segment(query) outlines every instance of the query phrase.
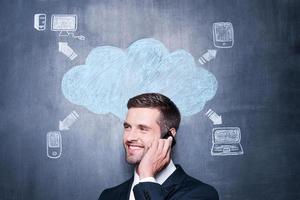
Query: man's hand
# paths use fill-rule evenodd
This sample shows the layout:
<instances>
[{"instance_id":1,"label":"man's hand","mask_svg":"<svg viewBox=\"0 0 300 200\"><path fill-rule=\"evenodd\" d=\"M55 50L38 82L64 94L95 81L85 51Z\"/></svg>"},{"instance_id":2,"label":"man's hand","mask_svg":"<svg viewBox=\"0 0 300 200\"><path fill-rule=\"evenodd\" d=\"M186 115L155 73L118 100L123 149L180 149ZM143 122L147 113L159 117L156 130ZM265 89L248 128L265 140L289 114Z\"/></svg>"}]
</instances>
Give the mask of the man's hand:
<instances>
[{"instance_id":1,"label":"man's hand","mask_svg":"<svg viewBox=\"0 0 300 200\"><path fill-rule=\"evenodd\" d=\"M151 145L146 152L143 157L139 164L137 169L137 173L139 174L140 179L142 179L148 177L155 177L155 175L163 169L170 161L171 146L172 142L172 137L167 138L169 139L164 139L154 140Z\"/></svg>"}]
</instances>

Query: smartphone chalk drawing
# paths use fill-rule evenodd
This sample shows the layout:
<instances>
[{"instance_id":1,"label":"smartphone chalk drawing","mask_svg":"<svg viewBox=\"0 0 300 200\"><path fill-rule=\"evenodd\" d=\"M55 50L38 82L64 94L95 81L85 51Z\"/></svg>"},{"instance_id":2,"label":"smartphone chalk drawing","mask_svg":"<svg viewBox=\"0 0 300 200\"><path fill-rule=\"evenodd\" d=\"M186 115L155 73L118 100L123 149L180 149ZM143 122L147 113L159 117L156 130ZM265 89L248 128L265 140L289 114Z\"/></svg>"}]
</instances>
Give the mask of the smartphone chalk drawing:
<instances>
[{"instance_id":1,"label":"smartphone chalk drawing","mask_svg":"<svg viewBox=\"0 0 300 200\"><path fill-rule=\"evenodd\" d=\"M50 158L55 159L60 157L62 152L62 142L61 133L58 131L52 131L47 133L47 156Z\"/></svg>"},{"instance_id":2,"label":"smartphone chalk drawing","mask_svg":"<svg viewBox=\"0 0 300 200\"><path fill-rule=\"evenodd\" d=\"M233 26L231 22L217 22L213 24L213 36L214 46L218 48L229 48L233 47L234 41L234 33Z\"/></svg>"}]
</instances>

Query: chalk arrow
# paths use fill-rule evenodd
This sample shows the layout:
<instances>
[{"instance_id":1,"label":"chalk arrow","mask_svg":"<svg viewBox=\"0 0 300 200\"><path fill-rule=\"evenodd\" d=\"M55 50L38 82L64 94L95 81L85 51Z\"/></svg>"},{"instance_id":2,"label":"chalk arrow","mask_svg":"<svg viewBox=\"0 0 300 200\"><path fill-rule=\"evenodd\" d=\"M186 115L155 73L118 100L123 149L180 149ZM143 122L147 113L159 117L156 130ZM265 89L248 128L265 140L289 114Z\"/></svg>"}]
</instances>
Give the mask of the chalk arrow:
<instances>
[{"instance_id":1,"label":"chalk arrow","mask_svg":"<svg viewBox=\"0 0 300 200\"><path fill-rule=\"evenodd\" d=\"M207 50L207 52L202 55L199 59L200 64L204 65L206 63L210 61L211 61L211 60L216 58L217 50Z\"/></svg>"},{"instance_id":2,"label":"chalk arrow","mask_svg":"<svg viewBox=\"0 0 300 200\"><path fill-rule=\"evenodd\" d=\"M79 118L79 114L75 111L72 111L63 121L59 121L59 129L60 131L69 130L69 129L75 122Z\"/></svg>"},{"instance_id":3,"label":"chalk arrow","mask_svg":"<svg viewBox=\"0 0 300 200\"><path fill-rule=\"evenodd\" d=\"M77 56L77 55L74 51L68 44L67 42L59 42L59 52L63 53L64 55L68 57L72 60L74 60Z\"/></svg>"},{"instance_id":4,"label":"chalk arrow","mask_svg":"<svg viewBox=\"0 0 300 200\"><path fill-rule=\"evenodd\" d=\"M217 53L217 50L208 50L208 52L212 58L215 58Z\"/></svg>"},{"instance_id":5,"label":"chalk arrow","mask_svg":"<svg viewBox=\"0 0 300 200\"><path fill-rule=\"evenodd\" d=\"M63 122L64 121L59 121L59 129L60 131L69 130L69 127L66 126Z\"/></svg>"},{"instance_id":6,"label":"chalk arrow","mask_svg":"<svg viewBox=\"0 0 300 200\"><path fill-rule=\"evenodd\" d=\"M204 114L213 122L214 125L218 125L222 124L222 116L217 114L217 113L210 109Z\"/></svg>"}]
</instances>

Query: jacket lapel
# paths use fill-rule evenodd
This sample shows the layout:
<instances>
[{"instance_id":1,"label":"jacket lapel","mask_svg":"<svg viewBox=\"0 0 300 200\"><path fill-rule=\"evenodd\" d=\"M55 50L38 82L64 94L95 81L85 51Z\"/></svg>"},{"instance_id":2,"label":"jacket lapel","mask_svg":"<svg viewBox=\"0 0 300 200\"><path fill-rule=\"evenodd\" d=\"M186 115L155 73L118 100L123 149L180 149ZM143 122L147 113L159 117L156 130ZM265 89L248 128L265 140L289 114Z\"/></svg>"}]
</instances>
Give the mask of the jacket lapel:
<instances>
[{"instance_id":1,"label":"jacket lapel","mask_svg":"<svg viewBox=\"0 0 300 200\"><path fill-rule=\"evenodd\" d=\"M176 169L173 173L162 185L163 188L165 192L165 198L168 198L170 196L177 190L181 187L181 183L184 179L186 176L186 174L181 167L182 166L176 165Z\"/></svg>"},{"instance_id":2,"label":"jacket lapel","mask_svg":"<svg viewBox=\"0 0 300 200\"><path fill-rule=\"evenodd\" d=\"M128 180L127 180L122 188L119 192L119 196L118 194L119 198L117 199L122 200L129 200L131 188L131 186L133 182L133 176Z\"/></svg>"}]
</instances>

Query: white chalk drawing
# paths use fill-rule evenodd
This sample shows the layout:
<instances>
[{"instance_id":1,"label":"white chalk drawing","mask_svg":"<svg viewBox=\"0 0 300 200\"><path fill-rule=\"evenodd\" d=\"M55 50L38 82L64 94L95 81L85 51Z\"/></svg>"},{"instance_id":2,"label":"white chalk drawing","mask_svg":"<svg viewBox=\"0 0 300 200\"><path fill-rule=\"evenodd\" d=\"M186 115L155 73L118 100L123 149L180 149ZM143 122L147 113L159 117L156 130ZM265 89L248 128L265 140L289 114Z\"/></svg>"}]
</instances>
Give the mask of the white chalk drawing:
<instances>
[{"instance_id":1,"label":"white chalk drawing","mask_svg":"<svg viewBox=\"0 0 300 200\"><path fill-rule=\"evenodd\" d=\"M47 17L46 14L42 13L38 13L40 14L35 14L34 17L34 28L39 31L43 31L46 30L46 21Z\"/></svg>"},{"instance_id":2,"label":"white chalk drawing","mask_svg":"<svg viewBox=\"0 0 300 200\"><path fill-rule=\"evenodd\" d=\"M56 159L60 157L62 153L62 140L61 133L58 131L52 131L47 133L47 155L49 158Z\"/></svg>"},{"instance_id":3,"label":"white chalk drawing","mask_svg":"<svg viewBox=\"0 0 300 200\"><path fill-rule=\"evenodd\" d=\"M204 114L213 122L214 125L218 125L222 124L222 116L217 114L216 112L210 109Z\"/></svg>"},{"instance_id":4,"label":"white chalk drawing","mask_svg":"<svg viewBox=\"0 0 300 200\"><path fill-rule=\"evenodd\" d=\"M240 155L244 154L243 148L242 147L240 143L241 139L241 132L239 127L221 127L217 128L212 129L212 142L211 155L214 156L219 156L236 155Z\"/></svg>"},{"instance_id":5,"label":"white chalk drawing","mask_svg":"<svg viewBox=\"0 0 300 200\"><path fill-rule=\"evenodd\" d=\"M68 44L67 42L59 42L59 52L63 53L64 55L68 57L72 60L74 60L77 56L77 55L74 51Z\"/></svg>"},{"instance_id":6,"label":"white chalk drawing","mask_svg":"<svg viewBox=\"0 0 300 200\"><path fill-rule=\"evenodd\" d=\"M85 38L82 34L78 36L73 33L77 30L78 19L77 15L73 14L55 14L51 16L51 30L59 32L59 36L71 36L80 40L85 40Z\"/></svg>"},{"instance_id":7,"label":"white chalk drawing","mask_svg":"<svg viewBox=\"0 0 300 200\"><path fill-rule=\"evenodd\" d=\"M204 65L206 63L212 60L213 59L215 59L217 52L217 50L208 50L207 52L202 55L199 59L200 64Z\"/></svg>"},{"instance_id":8,"label":"white chalk drawing","mask_svg":"<svg viewBox=\"0 0 300 200\"><path fill-rule=\"evenodd\" d=\"M214 46L218 48L230 48L233 46L234 42L234 32L233 28L232 23L228 22L217 22L213 24L213 34Z\"/></svg>"},{"instance_id":9,"label":"white chalk drawing","mask_svg":"<svg viewBox=\"0 0 300 200\"><path fill-rule=\"evenodd\" d=\"M70 127L78 120L79 116L79 115L76 111L72 111L64 120L59 122L59 129L60 131L69 130Z\"/></svg>"},{"instance_id":10,"label":"white chalk drawing","mask_svg":"<svg viewBox=\"0 0 300 200\"><path fill-rule=\"evenodd\" d=\"M68 36L68 31L69 31L73 32L77 30L77 15L69 14L57 15L55 14L51 16L51 30L54 31L59 31L62 37L63 36Z\"/></svg>"},{"instance_id":11,"label":"white chalk drawing","mask_svg":"<svg viewBox=\"0 0 300 200\"><path fill-rule=\"evenodd\" d=\"M81 105L93 112L99 114L104 114L111 113L123 120L126 115L126 108L123 106L129 98L138 94L148 92L158 92L170 97L181 109L182 116L189 116L201 111L207 101L213 98L217 89L217 81L214 75L205 69L196 65L194 57L185 50L177 50L171 53L160 41L150 38L146 38L134 42L126 50L111 46L101 46L93 49L88 56L85 64L72 67L64 76L62 80L62 91L65 97L71 102L77 105Z\"/></svg>"}]
</instances>

